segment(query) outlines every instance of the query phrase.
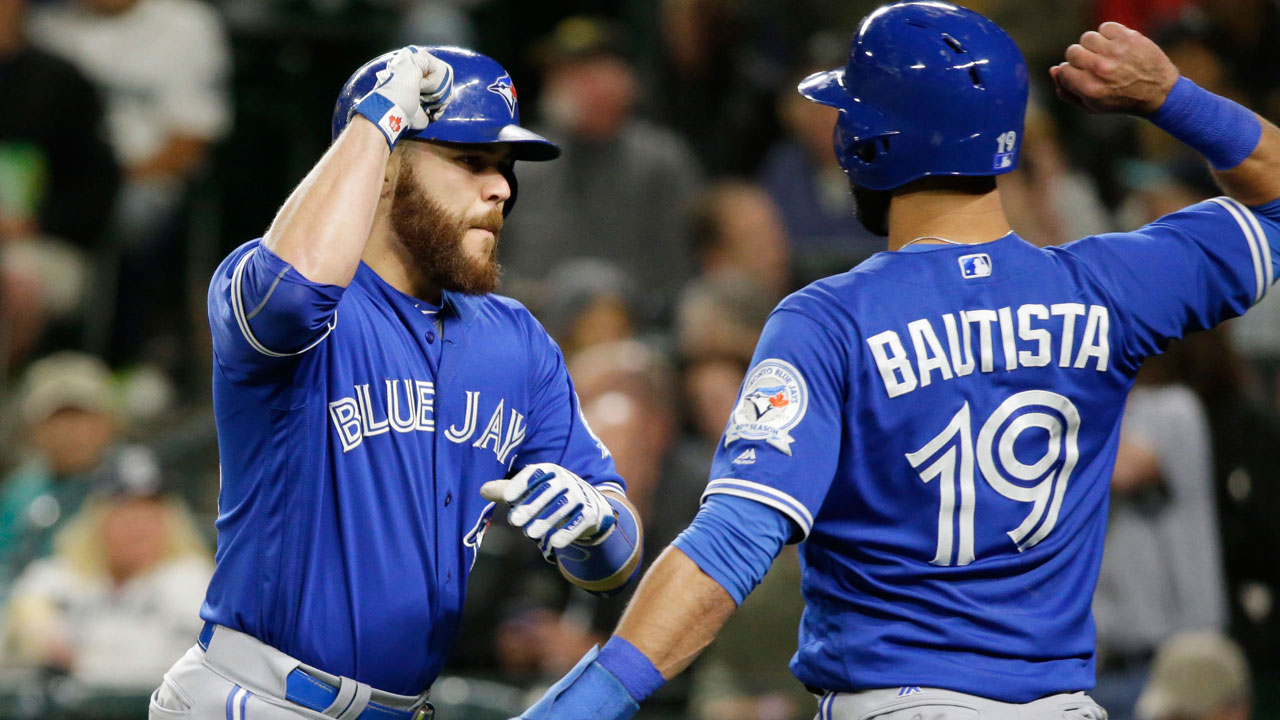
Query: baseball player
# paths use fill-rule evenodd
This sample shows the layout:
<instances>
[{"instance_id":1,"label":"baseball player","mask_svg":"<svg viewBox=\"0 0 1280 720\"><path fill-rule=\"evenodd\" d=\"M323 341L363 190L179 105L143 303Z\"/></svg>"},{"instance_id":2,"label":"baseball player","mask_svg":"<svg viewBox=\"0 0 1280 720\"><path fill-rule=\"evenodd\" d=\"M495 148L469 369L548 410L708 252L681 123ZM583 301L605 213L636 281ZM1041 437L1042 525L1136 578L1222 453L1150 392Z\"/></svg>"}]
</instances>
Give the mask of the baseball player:
<instances>
[{"instance_id":1,"label":"baseball player","mask_svg":"<svg viewBox=\"0 0 1280 720\"><path fill-rule=\"evenodd\" d=\"M806 608L791 669L819 698L818 719L906 718L1102 720L1106 714L1085 693L1094 681L1094 631L1089 609L1102 551L1109 485L1125 398L1143 358L1161 351L1169 340L1244 312L1265 294L1280 264L1280 131L1241 106L1196 87L1145 36L1112 22L1085 34L1050 75L1062 97L1090 111L1137 113L1179 138L1207 158L1226 196L1185 208L1133 232L1092 236L1062 247L1040 249L1009 231L994 178L1017 167L1029 76L1013 40L986 17L939 1L884 5L864 19L851 42L847 67L811 75L798 86L804 97L839 109L834 148L855 189L863 222L888 237L888 248L845 274L823 279L785 299L770 316L716 454L702 507L691 525L653 564L610 642L590 653L522 717L532 719L626 718L654 688L686 667L763 575L784 542L800 542Z\"/></svg>"},{"instance_id":2,"label":"baseball player","mask_svg":"<svg viewBox=\"0 0 1280 720\"><path fill-rule=\"evenodd\" d=\"M501 222L515 200L515 160L548 161L560 153L553 143L519 126L517 94L507 73L491 58L456 47L409 47L375 58L355 72L341 92L333 115L333 145L283 205L264 237L237 248L218 267L207 296L214 351L214 398L221 457L217 566L200 613L205 622L197 644L173 667L151 699L150 717L230 720L329 717L344 720L411 720L432 715L427 693L454 641L469 572L497 500L510 503L510 516L570 580L596 593L616 590L634 574L639 562L639 527L609 453L584 422L560 351L522 305L492 293L497 277L496 249Z\"/></svg>"}]
</instances>

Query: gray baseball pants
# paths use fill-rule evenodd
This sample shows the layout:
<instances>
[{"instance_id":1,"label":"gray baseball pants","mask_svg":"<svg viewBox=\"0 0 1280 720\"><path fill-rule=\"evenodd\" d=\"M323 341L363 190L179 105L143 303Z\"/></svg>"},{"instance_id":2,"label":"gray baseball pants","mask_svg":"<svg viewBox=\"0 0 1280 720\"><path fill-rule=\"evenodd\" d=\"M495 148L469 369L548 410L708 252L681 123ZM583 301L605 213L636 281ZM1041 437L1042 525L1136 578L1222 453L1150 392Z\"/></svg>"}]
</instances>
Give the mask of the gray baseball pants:
<instances>
[{"instance_id":1,"label":"gray baseball pants","mask_svg":"<svg viewBox=\"0 0 1280 720\"><path fill-rule=\"evenodd\" d=\"M1001 702L959 692L930 688L905 687L871 690L852 693L828 693L820 697L816 720L1106 720L1107 712L1083 692L1057 694L1021 704Z\"/></svg>"},{"instance_id":2,"label":"gray baseball pants","mask_svg":"<svg viewBox=\"0 0 1280 720\"><path fill-rule=\"evenodd\" d=\"M334 676L306 665L248 635L218 626L209 640L207 650L198 645L194 646L165 674L162 684L150 697L149 720L393 720L432 717L426 697L401 696L377 690L348 678ZM295 689L299 680L327 685L338 692L330 705L317 711L287 699L291 675ZM299 678L298 671L306 674L306 678Z\"/></svg>"}]
</instances>

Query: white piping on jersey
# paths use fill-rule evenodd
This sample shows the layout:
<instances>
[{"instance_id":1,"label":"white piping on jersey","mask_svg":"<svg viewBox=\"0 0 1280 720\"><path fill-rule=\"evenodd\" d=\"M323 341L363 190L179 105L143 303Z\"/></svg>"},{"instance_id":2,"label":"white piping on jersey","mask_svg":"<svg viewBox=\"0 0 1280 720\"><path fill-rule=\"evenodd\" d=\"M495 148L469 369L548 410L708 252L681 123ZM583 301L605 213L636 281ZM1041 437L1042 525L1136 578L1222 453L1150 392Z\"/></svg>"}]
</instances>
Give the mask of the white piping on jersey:
<instances>
[{"instance_id":1,"label":"white piping on jersey","mask_svg":"<svg viewBox=\"0 0 1280 720\"><path fill-rule=\"evenodd\" d=\"M303 354L316 346L326 338L336 326L338 312L335 310L331 321L322 335L306 347L294 352L279 352L268 349L254 336L248 322L249 318L255 316L265 305L274 291L287 268L278 275L260 304L247 317L244 311L241 287L244 269L247 262L257 249L255 248L245 254L237 264L233 272L230 290L232 309L241 332L251 347L261 354L271 357L289 357Z\"/></svg>"},{"instance_id":2,"label":"white piping on jersey","mask_svg":"<svg viewBox=\"0 0 1280 720\"><path fill-rule=\"evenodd\" d=\"M1262 257L1264 268L1263 295L1274 282L1274 272L1271 248L1269 239L1260 224L1255 213L1238 201L1228 197L1228 200L1240 208L1255 231Z\"/></svg>"},{"instance_id":3,"label":"white piping on jersey","mask_svg":"<svg viewBox=\"0 0 1280 720\"><path fill-rule=\"evenodd\" d=\"M596 489L602 491L609 490L621 496L626 497L626 492L620 484L612 482L605 482L595 486Z\"/></svg>"},{"instance_id":4,"label":"white piping on jersey","mask_svg":"<svg viewBox=\"0 0 1280 720\"><path fill-rule=\"evenodd\" d=\"M700 500L704 501L711 494L724 494L746 498L774 507L795 521L800 527L804 536L807 537L813 524L812 515L805 506L793 497L777 489L755 482L733 478L721 478L709 482Z\"/></svg>"},{"instance_id":5,"label":"white piping on jersey","mask_svg":"<svg viewBox=\"0 0 1280 720\"><path fill-rule=\"evenodd\" d=\"M1249 248L1255 272L1255 289L1254 304L1262 300L1271 283L1271 263L1269 243L1250 210L1232 198L1220 197L1211 200L1227 210L1242 230ZM1256 227L1259 235L1254 235Z\"/></svg>"}]
</instances>

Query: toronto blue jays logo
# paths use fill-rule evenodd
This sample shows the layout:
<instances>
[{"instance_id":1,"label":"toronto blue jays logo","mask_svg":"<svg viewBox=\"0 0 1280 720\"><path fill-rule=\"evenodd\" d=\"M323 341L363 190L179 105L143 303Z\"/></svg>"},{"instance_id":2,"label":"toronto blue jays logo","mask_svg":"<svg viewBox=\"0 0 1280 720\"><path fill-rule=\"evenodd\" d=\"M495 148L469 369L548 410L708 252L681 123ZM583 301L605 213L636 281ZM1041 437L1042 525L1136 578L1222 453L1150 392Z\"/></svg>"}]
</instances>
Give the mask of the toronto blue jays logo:
<instances>
[{"instance_id":1,"label":"toronto blue jays logo","mask_svg":"<svg viewBox=\"0 0 1280 720\"><path fill-rule=\"evenodd\" d=\"M762 361L749 372L744 382L742 392L725 433L725 447L737 439L762 440L790 456L794 439L788 432L800 422L807 408L808 390L804 378L794 366L783 360L770 358Z\"/></svg>"},{"instance_id":2,"label":"toronto blue jays logo","mask_svg":"<svg viewBox=\"0 0 1280 720\"><path fill-rule=\"evenodd\" d=\"M510 79L509 75L504 74L491 85L487 87L488 91L500 95L504 100L508 108L511 117L514 118L516 113L517 97L516 91Z\"/></svg>"},{"instance_id":3,"label":"toronto blue jays logo","mask_svg":"<svg viewBox=\"0 0 1280 720\"><path fill-rule=\"evenodd\" d=\"M759 420L772 411L787 407L790 403L786 396L786 385L773 385L775 386L761 387L756 389L746 396L745 400L755 412L755 419Z\"/></svg>"}]
</instances>

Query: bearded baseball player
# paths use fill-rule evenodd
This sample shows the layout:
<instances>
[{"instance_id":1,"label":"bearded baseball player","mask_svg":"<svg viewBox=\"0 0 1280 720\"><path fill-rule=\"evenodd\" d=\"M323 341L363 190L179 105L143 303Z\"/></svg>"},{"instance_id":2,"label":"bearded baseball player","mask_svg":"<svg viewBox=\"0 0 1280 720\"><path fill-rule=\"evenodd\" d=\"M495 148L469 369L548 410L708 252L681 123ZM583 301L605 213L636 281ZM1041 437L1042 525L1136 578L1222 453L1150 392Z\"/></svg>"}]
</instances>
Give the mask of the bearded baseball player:
<instances>
[{"instance_id":1,"label":"bearded baseball player","mask_svg":"<svg viewBox=\"0 0 1280 720\"><path fill-rule=\"evenodd\" d=\"M1017 47L999 27L974 12L932 0L885 5L865 18L854 36L845 67L809 76L798 88L806 98L839 109L834 150L850 179L864 225L888 237L888 248L847 273L819 281L782 301L767 323L717 452L700 513L647 574L612 640L587 656L523 716L531 720L629 718L646 695L685 667L710 641L786 542L800 542L806 608L791 669L817 696L819 720L880 717L973 720L1102 720L1106 714L1085 694L1094 683L1094 626L1089 612L1103 545L1109 487L1125 398L1141 362L1175 338L1247 311L1276 279L1280 241L1280 131L1248 110L1191 84L1149 38L1113 22L1084 34L1050 75L1062 97L1088 111L1139 114L1204 155L1226 195L1168 215L1134 232L1089 237L1062 247L1040 249L1009 230L994 177L1018 166L1029 75Z\"/></svg>"},{"instance_id":2,"label":"bearded baseball player","mask_svg":"<svg viewBox=\"0 0 1280 720\"><path fill-rule=\"evenodd\" d=\"M264 237L239 247L218 267L207 296L214 351L214 400L221 456L217 567L200 614L206 623L196 645L166 674L150 705L150 718L420 720L434 714L427 695L454 641L470 569L497 500L511 504L509 516L574 583L603 594L625 585L639 566L639 526L611 457L583 420L560 351L539 324L517 302L495 295L498 233L516 197L515 160L546 161L559 155L557 145L519 126L517 94L507 73L489 57L455 47L408 47L374 59L355 72L342 91L332 119L333 145L283 205Z\"/></svg>"}]
</instances>

